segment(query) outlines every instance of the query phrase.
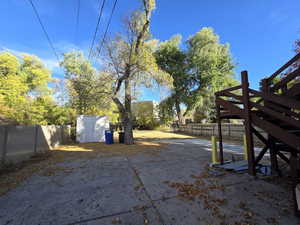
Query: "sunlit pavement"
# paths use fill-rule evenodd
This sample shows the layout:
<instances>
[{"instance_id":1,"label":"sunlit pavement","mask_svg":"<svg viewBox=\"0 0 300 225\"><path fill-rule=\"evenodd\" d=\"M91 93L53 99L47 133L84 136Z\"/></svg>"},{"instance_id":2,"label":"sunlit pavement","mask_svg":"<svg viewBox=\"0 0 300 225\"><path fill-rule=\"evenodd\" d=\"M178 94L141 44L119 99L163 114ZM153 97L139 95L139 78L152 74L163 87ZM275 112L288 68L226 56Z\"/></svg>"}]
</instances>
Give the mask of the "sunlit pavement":
<instances>
[{"instance_id":1,"label":"sunlit pavement","mask_svg":"<svg viewBox=\"0 0 300 225\"><path fill-rule=\"evenodd\" d=\"M15 189L0 198L0 224L28 225L43 224L83 224L87 225L130 224L134 225L151 224L179 225L196 224L284 224L298 224L298 220L293 216L291 206L291 193L274 184L268 183L260 179L255 179L245 174L226 173L221 175L197 177L205 171L211 157L209 141L195 139L191 140L183 139L181 140L162 140L170 143L154 154L149 153L115 156L108 153L91 159L78 159L72 162L59 163L51 167L58 168L65 168L51 176L34 175ZM178 195L178 186L185 184L197 184L200 188L202 181L209 186L216 186L223 187L205 190L208 198L199 197L202 193L196 193L194 198L188 199Z\"/></svg>"}]
</instances>

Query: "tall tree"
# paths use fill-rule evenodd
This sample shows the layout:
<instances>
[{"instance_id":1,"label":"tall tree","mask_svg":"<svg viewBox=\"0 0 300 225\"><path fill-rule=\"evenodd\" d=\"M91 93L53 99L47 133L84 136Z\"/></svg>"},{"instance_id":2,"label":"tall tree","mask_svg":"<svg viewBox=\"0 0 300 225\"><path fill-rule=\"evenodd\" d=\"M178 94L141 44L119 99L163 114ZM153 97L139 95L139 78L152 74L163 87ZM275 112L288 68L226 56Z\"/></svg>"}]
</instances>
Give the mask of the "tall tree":
<instances>
[{"instance_id":1,"label":"tall tree","mask_svg":"<svg viewBox=\"0 0 300 225\"><path fill-rule=\"evenodd\" d=\"M111 99L107 95L107 93L110 93L111 88L111 84L108 79L103 79L108 76L104 73L99 73L84 56L82 52L74 51L73 52L65 53L64 58L61 64L64 68L65 72L66 83L69 95L69 101L71 106L76 109L78 114L97 114L100 109L108 109L111 105Z\"/></svg>"},{"instance_id":2,"label":"tall tree","mask_svg":"<svg viewBox=\"0 0 300 225\"><path fill-rule=\"evenodd\" d=\"M230 53L228 44L222 44L219 42L219 38L214 32L212 28L203 28L198 32L189 38L186 43L187 45L185 51L181 50L179 47L178 37L173 38L169 41L161 44L156 54L159 65L173 76L174 80L174 88L172 91L170 96L161 103L161 108L170 108L161 111L170 113L173 107L177 113L179 122L183 122L180 116L182 109L184 109L183 117L192 112L199 111L210 119L214 117L214 92L229 86L236 84L236 82L233 77L233 72L234 64Z\"/></svg>"},{"instance_id":3,"label":"tall tree","mask_svg":"<svg viewBox=\"0 0 300 225\"><path fill-rule=\"evenodd\" d=\"M165 112L173 112L169 109L175 108L178 120L181 124L183 122L181 106L180 105L185 102L193 83L189 73L188 74L187 55L180 49L181 39L181 35L175 35L168 41L160 43L158 48L155 53L156 60L159 67L171 75L173 79L173 88L171 92L170 96L165 99L160 106L161 110Z\"/></svg>"},{"instance_id":4,"label":"tall tree","mask_svg":"<svg viewBox=\"0 0 300 225\"><path fill-rule=\"evenodd\" d=\"M142 84L148 87L155 81L161 84L169 84L172 78L166 73L160 70L156 63L153 53L153 49L155 46L156 41L150 41L150 23L151 15L155 7L155 0L142 0L142 6L140 10L135 10L125 22L126 28L125 35L119 34L113 39L106 44L106 70L110 75L113 82L113 87L111 95L113 100L117 106L124 127L125 137L125 144L134 144L132 128L133 130L133 122L131 106L132 100L132 91L133 87ZM123 90L123 94L120 92Z\"/></svg>"},{"instance_id":5,"label":"tall tree","mask_svg":"<svg viewBox=\"0 0 300 225\"><path fill-rule=\"evenodd\" d=\"M191 94L191 99L188 105L187 110L195 109L197 107L201 107L204 101L200 98L209 98L215 92L231 85L236 82L233 77L234 64L229 49L229 44L221 44L219 40L219 36L215 34L212 28L205 27L188 39L187 44L188 57L190 70L192 74L193 78L197 85L195 89Z\"/></svg>"}]
</instances>

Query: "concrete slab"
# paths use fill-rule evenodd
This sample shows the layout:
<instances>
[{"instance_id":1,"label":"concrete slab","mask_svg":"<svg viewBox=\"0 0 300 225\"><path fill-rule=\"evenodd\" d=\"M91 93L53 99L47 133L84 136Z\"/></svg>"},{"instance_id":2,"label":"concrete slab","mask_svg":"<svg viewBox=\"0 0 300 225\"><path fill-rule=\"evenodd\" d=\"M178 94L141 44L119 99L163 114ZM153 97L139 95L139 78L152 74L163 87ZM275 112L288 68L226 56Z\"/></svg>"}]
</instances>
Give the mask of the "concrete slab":
<instances>
[{"instance_id":1,"label":"concrete slab","mask_svg":"<svg viewBox=\"0 0 300 225\"><path fill-rule=\"evenodd\" d=\"M117 215L111 215L104 218L94 219L87 221L88 222L81 221L77 224L84 225L104 225L113 224L132 225L136 225L134 224L141 225L163 225L162 221L153 208L147 208L149 209L134 210L136 211L122 213Z\"/></svg>"},{"instance_id":2,"label":"concrete slab","mask_svg":"<svg viewBox=\"0 0 300 225\"><path fill-rule=\"evenodd\" d=\"M210 190L205 194L201 193L202 197L195 196L192 201L181 197L176 197L169 199L155 201L155 205L158 209L167 225L196 224L209 224L213 225L226 224L258 224L262 225L273 224L299 224L299 219L292 215L291 206L288 200L287 192L286 192L277 188L277 186L270 184L266 184L262 181L250 181L252 182L228 186L223 190ZM270 193L273 197L262 193ZM261 195L256 194L261 192Z\"/></svg>"},{"instance_id":3,"label":"concrete slab","mask_svg":"<svg viewBox=\"0 0 300 225\"><path fill-rule=\"evenodd\" d=\"M202 148L200 149L210 152L211 150L211 142L210 140L194 138L192 139L170 139L158 140L158 142L175 144L180 145L186 145L184 144L192 145L196 145L200 147ZM244 150L243 151L243 146L234 144L223 143L224 152L225 151L229 153L242 154L243 154ZM256 154L260 154L259 153L261 150L261 148L254 148Z\"/></svg>"},{"instance_id":4,"label":"concrete slab","mask_svg":"<svg viewBox=\"0 0 300 225\"><path fill-rule=\"evenodd\" d=\"M106 167L101 165L97 167L86 167L73 169L71 173L66 173L60 172L52 176L46 176L37 175L26 181L23 185L4 196L0 198L0 205L5 205L0 212L0 224L20 224L20 221L26 221L26 224L62 224L69 223L75 220L81 220L97 216L102 216L114 213L125 211L141 205L149 205L149 202L143 191L138 189L139 183L131 169L126 169L115 166ZM78 165L82 165L82 162L78 161Z\"/></svg>"},{"instance_id":5,"label":"concrete slab","mask_svg":"<svg viewBox=\"0 0 300 225\"><path fill-rule=\"evenodd\" d=\"M210 161L209 146L203 146L184 140L177 140L173 142L154 154L149 153L125 154L100 154L94 158L82 158L53 165L34 175L25 181L21 185L0 198L0 224L19 225L26 225L39 224L43 225L56 224L68 225L75 224L85 225L104 224L130 224L134 225L151 224L177 225L190 224L208 224L212 225L227 224L299 224L299 220L292 215L291 200L290 192L278 186L261 180L257 180L246 174L240 174L227 172L212 173L207 177L201 177ZM188 200L178 196L180 190L169 183L212 186L221 187L197 192L203 195Z\"/></svg>"},{"instance_id":6,"label":"concrete slab","mask_svg":"<svg viewBox=\"0 0 300 225\"><path fill-rule=\"evenodd\" d=\"M202 163L196 160L179 160L175 161L154 162L147 164L133 164L137 171L139 176L142 181L152 200L157 200L157 199L173 197L177 192L165 183L170 181L175 182L189 182L193 180L192 175L199 174L203 169L206 164L204 162Z\"/></svg>"}]
</instances>

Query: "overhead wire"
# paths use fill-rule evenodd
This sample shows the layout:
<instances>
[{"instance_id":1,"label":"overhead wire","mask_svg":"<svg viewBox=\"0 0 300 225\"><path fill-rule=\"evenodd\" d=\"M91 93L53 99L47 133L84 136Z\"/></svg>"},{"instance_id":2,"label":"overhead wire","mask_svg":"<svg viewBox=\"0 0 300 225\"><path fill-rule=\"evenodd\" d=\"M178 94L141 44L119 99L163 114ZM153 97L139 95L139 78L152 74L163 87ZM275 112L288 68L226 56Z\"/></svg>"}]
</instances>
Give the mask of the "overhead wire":
<instances>
[{"instance_id":1,"label":"overhead wire","mask_svg":"<svg viewBox=\"0 0 300 225\"><path fill-rule=\"evenodd\" d=\"M103 36L102 40L98 49L97 59L100 56L101 52L102 49L107 35L109 27L111 23L112 17L114 13L118 0L115 0L113 7L111 11L109 19L106 27L105 32Z\"/></svg>"},{"instance_id":2,"label":"overhead wire","mask_svg":"<svg viewBox=\"0 0 300 225\"><path fill-rule=\"evenodd\" d=\"M77 5L76 19L75 32L75 36L74 41L75 39L75 44L79 43L78 42L78 36L79 22L80 14L81 0L78 0Z\"/></svg>"},{"instance_id":3,"label":"overhead wire","mask_svg":"<svg viewBox=\"0 0 300 225\"><path fill-rule=\"evenodd\" d=\"M34 12L43 31L50 46L54 54L55 55L58 62L59 64L60 62L59 57L50 38L48 33L42 21L37 9L34 4L32 0L28 0L33 9Z\"/></svg>"},{"instance_id":4,"label":"overhead wire","mask_svg":"<svg viewBox=\"0 0 300 225\"><path fill-rule=\"evenodd\" d=\"M97 22L95 30L92 41L91 46L89 52L88 58L90 59L92 53L92 49L93 51L95 41L99 27L99 26L103 12L103 10L106 0L103 0L102 3L100 11Z\"/></svg>"}]
</instances>

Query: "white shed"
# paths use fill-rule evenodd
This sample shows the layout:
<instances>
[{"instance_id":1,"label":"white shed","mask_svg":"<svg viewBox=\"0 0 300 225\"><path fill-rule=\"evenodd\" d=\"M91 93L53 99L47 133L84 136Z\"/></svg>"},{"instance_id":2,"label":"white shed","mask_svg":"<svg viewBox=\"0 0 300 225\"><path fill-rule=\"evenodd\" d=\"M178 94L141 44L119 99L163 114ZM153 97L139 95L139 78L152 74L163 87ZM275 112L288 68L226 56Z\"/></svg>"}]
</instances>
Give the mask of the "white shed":
<instances>
[{"instance_id":1,"label":"white shed","mask_svg":"<svg viewBox=\"0 0 300 225\"><path fill-rule=\"evenodd\" d=\"M77 118L76 134L76 138L77 142L81 143L92 142L104 142L105 140L105 130L109 130L109 121L107 116L95 116L83 115L79 115Z\"/></svg>"}]
</instances>

